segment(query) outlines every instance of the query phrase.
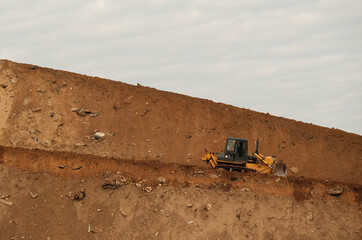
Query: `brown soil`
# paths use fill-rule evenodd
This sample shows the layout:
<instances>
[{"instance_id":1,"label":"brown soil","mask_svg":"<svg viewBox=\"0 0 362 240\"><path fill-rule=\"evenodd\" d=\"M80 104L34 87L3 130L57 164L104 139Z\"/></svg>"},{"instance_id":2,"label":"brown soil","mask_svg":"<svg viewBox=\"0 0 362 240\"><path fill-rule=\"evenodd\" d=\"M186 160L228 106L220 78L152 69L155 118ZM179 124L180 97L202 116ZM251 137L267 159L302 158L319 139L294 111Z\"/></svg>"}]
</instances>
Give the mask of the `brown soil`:
<instances>
[{"instance_id":1,"label":"brown soil","mask_svg":"<svg viewBox=\"0 0 362 240\"><path fill-rule=\"evenodd\" d=\"M0 182L0 193L5 198L0 200L13 202L12 206L0 202L0 239L131 239L342 239L361 239L361 180L362 136L273 116L206 100L113 81L29 65L0 60ZM211 169L200 160L205 149L216 152L222 150L227 136L249 138L249 153L254 149L256 138L261 140L259 151L265 155L274 155L299 171L285 178L249 173L229 172ZM114 189L101 189L106 178L122 180L121 187ZM327 190L338 185L345 190L339 197L326 194ZM95 140L90 136L97 131L105 133L105 140ZM86 196L78 202L73 200L75 194L80 192L83 188ZM89 110L85 116L72 112L72 108ZM164 184L158 180L161 176L165 178Z\"/></svg>"}]
</instances>

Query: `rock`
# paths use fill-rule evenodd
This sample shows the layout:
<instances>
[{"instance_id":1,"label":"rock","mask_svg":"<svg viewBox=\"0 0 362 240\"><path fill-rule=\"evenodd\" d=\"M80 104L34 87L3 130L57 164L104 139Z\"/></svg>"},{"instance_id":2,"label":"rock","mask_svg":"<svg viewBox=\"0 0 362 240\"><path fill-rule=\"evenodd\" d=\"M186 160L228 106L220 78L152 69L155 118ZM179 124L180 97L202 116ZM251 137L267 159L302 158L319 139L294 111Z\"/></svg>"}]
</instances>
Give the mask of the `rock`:
<instances>
[{"instance_id":1,"label":"rock","mask_svg":"<svg viewBox=\"0 0 362 240\"><path fill-rule=\"evenodd\" d=\"M63 169L67 166L63 164L61 164L57 166L59 167L57 168Z\"/></svg>"},{"instance_id":2,"label":"rock","mask_svg":"<svg viewBox=\"0 0 362 240\"><path fill-rule=\"evenodd\" d=\"M121 215L125 217L127 217L127 214L120 209Z\"/></svg>"},{"instance_id":3,"label":"rock","mask_svg":"<svg viewBox=\"0 0 362 240\"><path fill-rule=\"evenodd\" d=\"M164 184L166 180L165 178L161 176L161 177L158 178L159 183Z\"/></svg>"},{"instance_id":4,"label":"rock","mask_svg":"<svg viewBox=\"0 0 362 240\"><path fill-rule=\"evenodd\" d=\"M193 207L193 203L188 203L187 202L186 207L191 208Z\"/></svg>"},{"instance_id":5,"label":"rock","mask_svg":"<svg viewBox=\"0 0 362 240\"><path fill-rule=\"evenodd\" d=\"M72 107L71 112L77 112L78 110L78 108L73 108Z\"/></svg>"},{"instance_id":6,"label":"rock","mask_svg":"<svg viewBox=\"0 0 362 240\"><path fill-rule=\"evenodd\" d=\"M236 216L240 221L241 218L241 214L240 210L238 210Z\"/></svg>"},{"instance_id":7,"label":"rock","mask_svg":"<svg viewBox=\"0 0 362 240\"><path fill-rule=\"evenodd\" d=\"M51 112L50 115L51 118L53 118L55 114L54 112Z\"/></svg>"},{"instance_id":8,"label":"rock","mask_svg":"<svg viewBox=\"0 0 362 240\"><path fill-rule=\"evenodd\" d=\"M2 194L1 198L4 199L6 199L10 197L10 194L8 193L4 194Z\"/></svg>"},{"instance_id":9,"label":"rock","mask_svg":"<svg viewBox=\"0 0 362 240\"><path fill-rule=\"evenodd\" d=\"M245 187L246 188L242 188L241 191L249 192L251 190L249 188Z\"/></svg>"},{"instance_id":10,"label":"rock","mask_svg":"<svg viewBox=\"0 0 362 240\"><path fill-rule=\"evenodd\" d=\"M72 170L78 170L82 168L82 165L77 165L77 164L73 166L72 165Z\"/></svg>"},{"instance_id":11,"label":"rock","mask_svg":"<svg viewBox=\"0 0 362 240\"><path fill-rule=\"evenodd\" d=\"M332 188L328 190L327 191L328 194L331 195L337 196L342 194L344 191L344 189L339 186L338 186L334 188Z\"/></svg>"},{"instance_id":12,"label":"rock","mask_svg":"<svg viewBox=\"0 0 362 240\"><path fill-rule=\"evenodd\" d=\"M188 134L184 136L187 138L188 139L192 137L192 136Z\"/></svg>"},{"instance_id":13,"label":"rock","mask_svg":"<svg viewBox=\"0 0 362 240\"><path fill-rule=\"evenodd\" d=\"M212 205L208 203L209 204L205 204L204 206L204 210L209 211L211 210L212 206Z\"/></svg>"},{"instance_id":14,"label":"rock","mask_svg":"<svg viewBox=\"0 0 362 240\"><path fill-rule=\"evenodd\" d=\"M86 195L85 193L85 189L81 189L79 192L74 194L73 199L73 200L78 201L80 201L84 199Z\"/></svg>"},{"instance_id":15,"label":"rock","mask_svg":"<svg viewBox=\"0 0 362 240\"><path fill-rule=\"evenodd\" d=\"M153 190L152 187L148 186L144 188L143 187L143 191L144 191L148 193L149 193Z\"/></svg>"},{"instance_id":16,"label":"rock","mask_svg":"<svg viewBox=\"0 0 362 240\"><path fill-rule=\"evenodd\" d=\"M7 85L5 83L1 83L0 86L5 89L6 87L7 89Z\"/></svg>"},{"instance_id":17,"label":"rock","mask_svg":"<svg viewBox=\"0 0 362 240\"><path fill-rule=\"evenodd\" d=\"M308 212L306 215L306 220L311 221L313 220L313 212Z\"/></svg>"},{"instance_id":18,"label":"rock","mask_svg":"<svg viewBox=\"0 0 362 240\"><path fill-rule=\"evenodd\" d=\"M105 179L105 183L103 185L102 183L102 188L105 189L113 189L117 188L121 186L121 182L120 182L116 179L110 180L112 179Z\"/></svg>"},{"instance_id":19,"label":"rock","mask_svg":"<svg viewBox=\"0 0 362 240\"><path fill-rule=\"evenodd\" d=\"M209 177L212 178L218 178L222 175L213 174L210 174Z\"/></svg>"},{"instance_id":20,"label":"rock","mask_svg":"<svg viewBox=\"0 0 362 240\"><path fill-rule=\"evenodd\" d=\"M86 115L86 111L83 109L77 109L76 112L79 116L84 117Z\"/></svg>"},{"instance_id":21,"label":"rock","mask_svg":"<svg viewBox=\"0 0 362 240\"><path fill-rule=\"evenodd\" d=\"M23 101L22 105L25 106L29 103L29 99L27 98L26 97Z\"/></svg>"},{"instance_id":22,"label":"rock","mask_svg":"<svg viewBox=\"0 0 362 240\"><path fill-rule=\"evenodd\" d=\"M152 140L148 139L145 139L146 142L150 142Z\"/></svg>"},{"instance_id":23,"label":"rock","mask_svg":"<svg viewBox=\"0 0 362 240\"><path fill-rule=\"evenodd\" d=\"M41 110L41 108L38 108L34 109L31 111L35 113L36 112L40 112Z\"/></svg>"},{"instance_id":24,"label":"rock","mask_svg":"<svg viewBox=\"0 0 362 240\"><path fill-rule=\"evenodd\" d=\"M47 91L44 89L36 89L36 92L45 93Z\"/></svg>"},{"instance_id":25,"label":"rock","mask_svg":"<svg viewBox=\"0 0 362 240\"><path fill-rule=\"evenodd\" d=\"M35 199L36 198L40 195L32 192L30 192L30 194L31 198Z\"/></svg>"},{"instance_id":26,"label":"rock","mask_svg":"<svg viewBox=\"0 0 362 240\"><path fill-rule=\"evenodd\" d=\"M188 221L188 224L193 224L194 222L195 221L192 220Z\"/></svg>"},{"instance_id":27,"label":"rock","mask_svg":"<svg viewBox=\"0 0 362 240\"><path fill-rule=\"evenodd\" d=\"M0 199L0 203L2 203L6 205L10 206L14 203L12 202L4 199Z\"/></svg>"},{"instance_id":28,"label":"rock","mask_svg":"<svg viewBox=\"0 0 362 240\"><path fill-rule=\"evenodd\" d=\"M150 110L145 109L147 110L143 110L145 111L141 114L142 117Z\"/></svg>"},{"instance_id":29,"label":"rock","mask_svg":"<svg viewBox=\"0 0 362 240\"><path fill-rule=\"evenodd\" d=\"M79 103L79 100L74 99L73 102L74 103Z\"/></svg>"},{"instance_id":30,"label":"rock","mask_svg":"<svg viewBox=\"0 0 362 240\"><path fill-rule=\"evenodd\" d=\"M91 136L96 140L104 140L105 138L105 133L101 132L96 132Z\"/></svg>"},{"instance_id":31,"label":"rock","mask_svg":"<svg viewBox=\"0 0 362 240\"><path fill-rule=\"evenodd\" d=\"M291 172L291 173L295 174L300 170L296 167L292 167L289 169Z\"/></svg>"},{"instance_id":32,"label":"rock","mask_svg":"<svg viewBox=\"0 0 362 240\"><path fill-rule=\"evenodd\" d=\"M278 178L274 181L277 183L279 183L281 179L279 178Z\"/></svg>"},{"instance_id":33,"label":"rock","mask_svg":"<svg viewBox=\"0 0 362 240\"><path fill-rule=\"evenodd\" d=\"M94 118L98 116L100 114L97 112L92 112L90 115L90 117Z\"/></svg>"}]
</instances>

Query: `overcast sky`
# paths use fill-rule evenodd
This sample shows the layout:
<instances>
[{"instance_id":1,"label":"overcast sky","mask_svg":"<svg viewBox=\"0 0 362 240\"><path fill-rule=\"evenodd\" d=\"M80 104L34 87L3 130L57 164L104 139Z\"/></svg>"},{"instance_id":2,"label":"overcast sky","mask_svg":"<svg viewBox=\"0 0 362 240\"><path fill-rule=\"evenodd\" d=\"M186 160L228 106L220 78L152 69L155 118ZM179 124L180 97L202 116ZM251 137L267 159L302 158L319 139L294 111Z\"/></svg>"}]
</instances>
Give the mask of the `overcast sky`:
<instances>
[{"instance_id":1,"label":"overcast sky","mask_svg":"<svg viewBox=\"0 0 362 240\"><path fill-rule=\"evenodd\" d=\"M324 126L337 128L362 135L362 0L329 1L307 0L269 0L177 1L158 0L154 1L88 0L0 0L0 58L112 79L132 84L144 85L233 105Z\"/></svg>"}]
</instances>

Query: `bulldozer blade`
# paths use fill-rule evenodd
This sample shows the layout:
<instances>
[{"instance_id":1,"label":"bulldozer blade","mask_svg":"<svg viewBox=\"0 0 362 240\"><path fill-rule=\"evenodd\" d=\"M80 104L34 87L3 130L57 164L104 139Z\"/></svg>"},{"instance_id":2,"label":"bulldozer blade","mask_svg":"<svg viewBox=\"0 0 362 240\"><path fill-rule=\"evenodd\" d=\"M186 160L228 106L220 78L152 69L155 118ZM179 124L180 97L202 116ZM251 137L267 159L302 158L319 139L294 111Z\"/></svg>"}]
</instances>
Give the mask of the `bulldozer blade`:
<instances>
[{"instance_id":1,"label":"bulldozer blade","mask_svg":"<svg viewBox=\"0 0 362 240\"><path fill-rule=\"evenodd\" d=\"M274 168L273 166L273 171L274 175L281 177L287 177L287 172L286 165L283 163L275 163Z\"/></svg>"}]
</instances>

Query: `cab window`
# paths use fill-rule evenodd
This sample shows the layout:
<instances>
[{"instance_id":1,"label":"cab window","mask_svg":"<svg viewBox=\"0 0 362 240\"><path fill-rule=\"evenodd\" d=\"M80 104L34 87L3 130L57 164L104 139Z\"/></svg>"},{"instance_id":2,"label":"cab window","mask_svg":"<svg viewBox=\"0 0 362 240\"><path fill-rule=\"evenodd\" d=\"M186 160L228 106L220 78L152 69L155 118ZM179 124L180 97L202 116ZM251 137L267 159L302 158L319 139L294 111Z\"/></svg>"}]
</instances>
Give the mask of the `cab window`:
<instances>
[{"instance_id":1,"label":"cab window","mask_svg":"<svg viewBox=\"0 0 362 240\"><path fill-rule=\"evenodd\" d=\"M227 149L225 150L232 152L235 150L235 140L228 140L227 147Z\"/></svg>"}]
</instances>

